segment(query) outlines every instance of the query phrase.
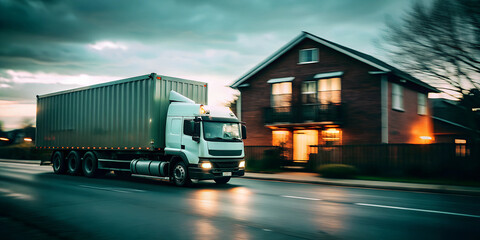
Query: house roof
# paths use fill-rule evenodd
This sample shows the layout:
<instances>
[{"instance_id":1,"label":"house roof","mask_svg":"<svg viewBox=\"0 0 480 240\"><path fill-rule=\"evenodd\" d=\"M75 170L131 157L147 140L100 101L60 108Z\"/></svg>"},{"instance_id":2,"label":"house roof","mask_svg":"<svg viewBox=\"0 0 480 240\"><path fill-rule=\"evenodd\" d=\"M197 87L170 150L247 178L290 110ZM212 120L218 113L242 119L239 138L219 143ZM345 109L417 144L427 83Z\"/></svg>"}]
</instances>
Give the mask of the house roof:
<instances>
[{"instance_id":1,"label":"house roof","mask_svg":"<svg viewBox=\"0 0 480 240\"><path fill-rule=\"evenodd\" d=\"M381 71L395 75L410 82L423 87L433 92L440 92L439 90L427 84L405 72L402 71L372 56L338 44L319 37L304 31L302 33L277 51L234 82L230 87L235 88L239 87L242 83L277 59L278 58L303 40L308 38L318 43L342 53L376 68Z\"/></svg>"}]
</instances>

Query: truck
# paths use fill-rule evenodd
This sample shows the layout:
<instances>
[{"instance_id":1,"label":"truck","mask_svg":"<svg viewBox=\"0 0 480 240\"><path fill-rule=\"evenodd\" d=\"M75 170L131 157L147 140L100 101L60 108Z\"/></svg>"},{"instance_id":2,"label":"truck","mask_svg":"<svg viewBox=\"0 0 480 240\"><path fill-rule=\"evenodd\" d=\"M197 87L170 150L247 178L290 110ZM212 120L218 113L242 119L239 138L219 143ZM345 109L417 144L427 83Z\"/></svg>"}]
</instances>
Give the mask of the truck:
<instances>
[{"instance_id":1,"label":"truck","mask_svg":"<svg viewBox=\"0 0 480 240\"><path fill-rule=\"evenodd\" d=\"M246 127L228 107L215 107L207 105L208 83L176 78L153 73L145 75L37 96L36 135L36 148L52 150L51 160L54 173L59 174L82 175L89 177L95 177L112 171L118 176L143 175L162 177L179 186L189 186L193 181L204 180L213 180L219 184L225 184L233 177L243 176L245 172L244 148L243 139L246 139Z\"/></svg>"}]
</instances>

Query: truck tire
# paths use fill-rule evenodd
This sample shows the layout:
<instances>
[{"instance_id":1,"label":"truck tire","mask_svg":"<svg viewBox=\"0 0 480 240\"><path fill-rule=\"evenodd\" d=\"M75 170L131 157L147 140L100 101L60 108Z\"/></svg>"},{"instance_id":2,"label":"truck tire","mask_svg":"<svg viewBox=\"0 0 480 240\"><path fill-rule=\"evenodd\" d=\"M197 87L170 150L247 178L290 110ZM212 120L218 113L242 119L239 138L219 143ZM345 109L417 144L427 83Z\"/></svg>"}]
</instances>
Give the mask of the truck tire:
<instances>
[{"instance_id":1,"label":"truck tire","mask_svg":"<svg viewBox=\"0 0 480 240\"><path fill-rule=\"evenodd\" d=\"M218 184L225 184L232 178L230 177L222 177L220 178L215 178L214 181Z\"/></svg>"},{"instance_id":2,"label":"truck tire","mask_svg":"<svg viewBox=\"0 0 480 240\"><path fill-rule=\"evenodd\" d=\"M79 155L78 152L74 151L72 151L68 154L67 159L67 173L71 175L77 175L81 174L81 160Z\"/></svg>"},{"instance_id":3,"label":"truck tire","mask_svg":"<svg viewBox=\"0 0 480 240\"><path fill-rule=\"evenodd\" d=\"M179 160L174 164L173 173L173 180L176 186L185 187L190 185L191 184L191 180L188 174L188 169L183 161Z\"/></svg>"},{"instance_id":4,"label":"truck tire","mask_svg":"<svg viewBox=\"0 0 480 240\"><path fill-rule=\"evenodd\" d=\"M56 151L52 156L52 166L55 174L64 174L66 171L67 170L66 161L63 153L59 151Z\"/></svg>"},{"instance_id":5,"label":"truck tire","mask_svg":"<svg viewBox=\"0 0 480 240\"><path fill-rule=\"evenodd\" d=\"M85 176L90 178L97 177L101 172L100 168L99 170L98 167L98 160L96 156L93 152L87 152L83 157L83 161L82 166L83 172Z\"/></svg>"}]
</instances>

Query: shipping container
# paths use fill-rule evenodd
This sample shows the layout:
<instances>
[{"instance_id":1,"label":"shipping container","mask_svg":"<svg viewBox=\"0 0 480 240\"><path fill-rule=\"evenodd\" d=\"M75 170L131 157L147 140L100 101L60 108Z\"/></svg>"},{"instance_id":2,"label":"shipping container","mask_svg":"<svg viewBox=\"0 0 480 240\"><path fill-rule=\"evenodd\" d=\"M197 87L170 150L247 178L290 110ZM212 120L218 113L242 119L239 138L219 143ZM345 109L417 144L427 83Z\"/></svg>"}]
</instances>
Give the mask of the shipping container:
<instances>
[{"instance_id":1,"label":"shipping container","mask_svg":"<svg viewBox=\"0 0 480 240\"><path fill-rule=\"evenodd\" d=\"M37 129L36 144L38 148L70 149L147 150L158 150L165 148L165 124L169 101L169 94L171 90L175 91L201 104L207 104L207 83L159 75L153 73L151 74L74 89L45 95L37 96Z\"/></svg>"}]
</instances>

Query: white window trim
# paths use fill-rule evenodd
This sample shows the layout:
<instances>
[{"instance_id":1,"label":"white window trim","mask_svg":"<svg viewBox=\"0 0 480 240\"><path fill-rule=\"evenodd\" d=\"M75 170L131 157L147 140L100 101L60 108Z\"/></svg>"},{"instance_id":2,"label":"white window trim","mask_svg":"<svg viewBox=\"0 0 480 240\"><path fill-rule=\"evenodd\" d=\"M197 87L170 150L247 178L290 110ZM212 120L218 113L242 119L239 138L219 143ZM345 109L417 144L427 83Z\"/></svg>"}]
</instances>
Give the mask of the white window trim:
<instances>
[{"instance_id":1,"label":"white window trim","mask_svg":"<svg viewBox=\"0 0 480 240\"><path fill-rule=\"evenodd\" d=\"M319 61L319 53L318 48L308 48L306 49L300 49L299 52L298 62L297 64L301 65L305 64L318 63ZM308 50L317 50L317 59L316 61L300 62L300 52L302 51L306 51Z\"/></svg>"},{"instance_id":2,"label":"white window trim","mask_svg":"<svg viewBox=\"0 0 480 240\"><path fill-rule=\"evenodd\" d=\"M286 82L291 82L296 78L292 77L285 77L281 78L277 78L269 79L267 82L267 83L272 84Z\"/></svg>"},{"instance_id":3,"label":"white window trim","mask_svg":"<svg viewBox=\"0 0 480 240\"><path fill-rule=\"evenodd\" d=\"M402 85L394 83L392 83L392 109L395 110L404 112L405 111L404 106L404 89ZM394 89L396 85L400 89L401 95L400 101L400 106L395 106L394 103L395 96L394 93Z\"/></svg>"}]
</instances>

